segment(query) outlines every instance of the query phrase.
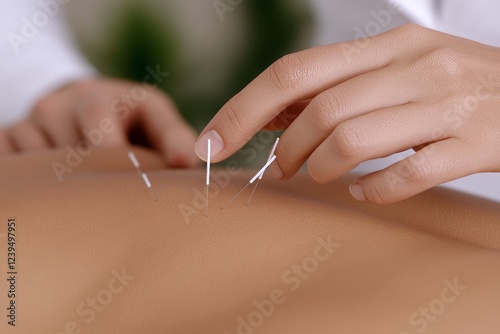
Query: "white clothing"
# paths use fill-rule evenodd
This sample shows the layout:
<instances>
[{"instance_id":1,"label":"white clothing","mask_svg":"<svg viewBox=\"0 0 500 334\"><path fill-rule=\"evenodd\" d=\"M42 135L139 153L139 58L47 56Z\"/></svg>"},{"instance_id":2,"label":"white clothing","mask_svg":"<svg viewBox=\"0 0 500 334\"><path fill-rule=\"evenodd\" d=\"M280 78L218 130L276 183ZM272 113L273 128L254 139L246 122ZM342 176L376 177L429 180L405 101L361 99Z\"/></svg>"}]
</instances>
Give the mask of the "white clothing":
<instances>
[{"instance_id":1,"label":"white clothing","mask_svg":"<svg viewBox=\"0 0 500 334\"><path fill-rule=\"evenodd\" d=\"M61 12L64 5L60 5L56 0L44 0L39 2L32 0L1 0L0 5L0 103L0 127L16 122L26 117L39 98L69 82L96 74L95 70L82 56L72 43L64 23L64 19ZM57 0L67 4L68 0Z\"/></svg>"}]
</instances>

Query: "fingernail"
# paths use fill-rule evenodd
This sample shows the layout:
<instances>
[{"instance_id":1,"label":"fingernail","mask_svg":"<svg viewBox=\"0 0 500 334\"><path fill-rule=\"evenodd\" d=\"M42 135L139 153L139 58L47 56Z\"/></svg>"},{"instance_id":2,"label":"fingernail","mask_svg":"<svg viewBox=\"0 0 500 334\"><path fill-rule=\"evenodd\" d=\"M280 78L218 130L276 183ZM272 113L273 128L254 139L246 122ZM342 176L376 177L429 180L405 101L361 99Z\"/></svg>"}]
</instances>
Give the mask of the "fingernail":
<instances>
[{"instance_id":1,"label":"fingernail","mask_svg":"<svg viewBox=\"0 0 500 334\"><path fill-rule=\"evenodd\" d=\"M349 189L351 194L356 200L364 202L366 199L363 189L362 185L358 182L352 183Z\"/></svg>"},{"instance_id":2,"label":"fingernail","mask_svg":"<svg viewBox=\"0 0 500 334\"><path fill-rule=\"evenodd\" d=\"M278 179L282 179L284 176L284 174L276 162L274 162L269 168L270 173L276 178Z\"/></svg>"},{"instance_id":3,"label":"fingernail","mask_svg":"<svg viewBox=\"0 0 500 334\"><path fill-rule=\"evenodd\" d=\"M204 161L207 161L207 156L208 140L211 139L211 158L213 158L219 154L224 148L224 142L220 136L215 130L211 130L203 135L199 138L195 145L195 151L199 158Z\"/></svg>"}]
</instances>

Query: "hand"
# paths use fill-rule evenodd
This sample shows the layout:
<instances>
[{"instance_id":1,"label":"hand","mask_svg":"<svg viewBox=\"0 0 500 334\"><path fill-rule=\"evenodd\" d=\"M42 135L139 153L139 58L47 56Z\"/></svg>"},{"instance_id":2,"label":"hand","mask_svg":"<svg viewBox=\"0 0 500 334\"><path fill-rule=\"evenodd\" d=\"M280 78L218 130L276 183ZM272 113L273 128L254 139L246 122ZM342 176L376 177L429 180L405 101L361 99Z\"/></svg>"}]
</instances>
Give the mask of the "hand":
<instances>
[{"instance_id":1,"label":"hand","mask_svg":"<svg viewBox=\"0 0 500 334\"><path fill-rule=\"evenodd\" d=\"M159 90L152 85L100 78L73 83L49 95L37 103L28 119L9 128L0 131L0 153L35 150L53 147L69 146L73 147L84 141L92 143L96 147L107 147L127 144L130 132L140 127L150 144L162 153L168 166L175 167L193 167L198 164L196 156L192 151L196 137L195 133L180 116L171 100Z\"/></svg>"},{"instance_id":2,"label":"hand","mask_svg":"<svg viewBox=\"0 0 500 334\"><path fill-rule=\"evenodd\" d=\"M212 157L215 162L225 159L242 147L256 132L266 127L271 129L286 128L276 152L277 162L272 167L272 172L285 180L292 177L308 158L308 172L318 183L328 183L364 161L415 148L416 154L385 169L360 178L351 185L351 192L356 199L382 203L390 203L405 199L441 183L479 172L500 172L500 49L427 29L414 25L408 25L365 40L319 47L285 56L271 66L225 105L203 131L196 145L200 158L205 158L206 139L212 137Z\"/></svg>"}]
</instances>

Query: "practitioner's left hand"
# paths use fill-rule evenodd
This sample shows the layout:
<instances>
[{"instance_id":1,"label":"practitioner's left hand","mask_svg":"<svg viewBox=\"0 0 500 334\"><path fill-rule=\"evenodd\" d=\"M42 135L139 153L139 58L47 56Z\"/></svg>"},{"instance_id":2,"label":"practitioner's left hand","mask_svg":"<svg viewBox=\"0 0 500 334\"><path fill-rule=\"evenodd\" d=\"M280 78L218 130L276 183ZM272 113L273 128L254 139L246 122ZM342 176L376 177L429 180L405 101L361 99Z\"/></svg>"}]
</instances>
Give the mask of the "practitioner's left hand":
<instances>
[{"instance_id":1,"label":"practitioner's left hand","mask_svg":"<svg viewBox=\"0 0 500 334\"><path fill-rule=\"evenodd\" d=\"M217 162L227 158L243 146L255 133L264 128L275 130L287 127L276 152L277 162L271 168L274 174L283 179L291 178L308 158L308 170L313 179L320 183L330 182L365 161L414 148L418 153L383 170L362 177L351 184L351 192L357 200L390 203L408 198L436 185L478 172L500 172L500 49L413 25L406 25L384 34L362 40L320 47L285 56L271 66L224 106L201 134L197 144L197 151L202 159L206 159L206 139L212 138L212 159Z\"/></svg>"},{"instance_id":2,"label":"practitioner's left hand","mask_svg":"<svg viewBox=\"0 0 500 334\"><path fill-rule=\"evenodd\" d=\"M192 150L196 137L195 131L182 117L171 98L152 85L102 77L82 80L71 83L43 97L37 102L28 118L5 129L0 129L0 155L7 153L40 150L58 147L70 148L74 150L85 142L101 148L146 143L163 155L167 167L196 167L199 162ZM129 140L135 135L140 139L134 141Z\"/></svg>"}]
</instances>

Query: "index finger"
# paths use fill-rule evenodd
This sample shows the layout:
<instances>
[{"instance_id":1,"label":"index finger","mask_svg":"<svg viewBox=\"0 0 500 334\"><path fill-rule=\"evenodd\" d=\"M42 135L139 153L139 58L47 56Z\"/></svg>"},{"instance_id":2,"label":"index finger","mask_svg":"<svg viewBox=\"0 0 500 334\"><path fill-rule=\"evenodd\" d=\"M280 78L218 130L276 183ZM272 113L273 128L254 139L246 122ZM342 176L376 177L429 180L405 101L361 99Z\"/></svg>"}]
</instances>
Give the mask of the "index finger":
<instances>
[{"instance_id":1,"label":"index finger","mask_svg":"<svg viewBox=\"0 0 500 334\"><path fill-rule=\"evenodd\" d=\"M194 129L184 120L171 99L158 91L149 98L144 101L140 108L142 112L140 116L142 122L148 138L156 149L158 149L164 156L169 167L195 167L199 162L192 150L196 137Z\"/></svg>"},{"instance_id":2,"label":"index finger","mask_svg":"<svg viewBox=\"0 0 500 334\"><path fill-rule=\"evenodd\" d=\"M201 159L206 160L206 143L210 138L213 146L211 157L214 162L224 160L234 153L246 143L260 130L288 106L296 102L314 97L321 92L353 77L387 66L398 52L402 43L394 41L399 35L407 33L414 29L422 29L414 26L408 26L388 33L363 40L317 47L282 57L261 74L239 93L224 105L203 131L198 139L196 146L196 152Z\"/></svg>"}]
</instances>

